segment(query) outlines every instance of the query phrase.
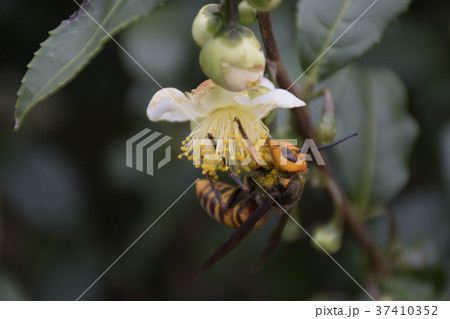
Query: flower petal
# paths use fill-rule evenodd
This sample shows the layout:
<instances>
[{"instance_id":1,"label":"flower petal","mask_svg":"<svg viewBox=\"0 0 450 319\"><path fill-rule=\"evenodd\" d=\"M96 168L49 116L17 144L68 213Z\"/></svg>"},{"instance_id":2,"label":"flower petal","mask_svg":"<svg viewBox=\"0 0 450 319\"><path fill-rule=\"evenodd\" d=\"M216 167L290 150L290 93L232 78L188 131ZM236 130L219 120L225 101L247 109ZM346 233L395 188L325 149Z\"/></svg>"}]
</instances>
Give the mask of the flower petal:
<instances>
[{"instance_id":1,"label":"flower petal","mask_svg":"<svg viewBox=\"0 0 450 319\"><path fill-rule=\"evenodd\" d=\"M267 116L269 112L273 109L278 108L291 108L304 106L305 102L301 100L289 92L285 90L281 89L275 89L255 98L251 102L251 110L254 114L260 118Z\"/></svg>"},{"instance_id":2,"label":"flower petal","mask_svg":"<svg viewBox=\"0 0 450 319\"><path fill-rule=\"evenodd\" d=\"M203 112L209 112L219 108L230 106L236 106L238 105L235 101L237 97L241 97L245 99L249 100L247 93L245 91L241 92L234 92L226 90L221 87L217 85L211 80L207 80L202 83L194 90L192 92L191 98L194 103L200 105L198 106L204 110Z\"/></svg>"},{"instance_id":3,"label":"flower petal","mask_svg":"<svg viewBox=\"0 0 450 319\"><path fill-rule=\"evenodd\" d=\"M256 86L262 86L268 88L270 90L274 90L275 88L274 84L268 79L263 77L261 80L261 82Z\"/></svg>"},{"instance_id":4,"label":"flower petal","mask_svg":"<svg viewBox=\"0 0 450 319\"><path fill-rule=\"evenodd\" d=\"M150 102L147 109L147 116L152 121L158 121L181 122L193 120L201 116L207 115L199 108L182 92L174 88L164 88L155 93Z\"/></svg>"},{"instance_id":5,"label":"flower petal","mask_svg":"<svg viewBox=\"0 0 450 319\"><path fill-rule=\"evenodd\" d=\"M249 96L251 100L257 97L275 89L275 87L271 81L266 78L262 78L262 80L256 85L246 90ZM246 106L249 103L245 103Z\"/></svg>"}]
</instances>

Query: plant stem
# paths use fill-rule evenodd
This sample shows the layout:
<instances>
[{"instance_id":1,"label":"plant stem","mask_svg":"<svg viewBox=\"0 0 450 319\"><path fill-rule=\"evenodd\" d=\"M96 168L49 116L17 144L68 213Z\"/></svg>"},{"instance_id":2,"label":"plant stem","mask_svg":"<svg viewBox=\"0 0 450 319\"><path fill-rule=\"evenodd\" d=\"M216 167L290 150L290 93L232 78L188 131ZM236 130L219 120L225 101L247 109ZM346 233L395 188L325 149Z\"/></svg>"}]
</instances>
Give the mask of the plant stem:
<instances>
[{"instance_id":1,"label":"plant stem","mask_svg":"<svg viewBox=\"0 0 450 319\"><path fill-rule=\"evenodd\" d=\"M223 3L226 5L226 15L228 22L229 27L234 27L239 25L239 16L238 5L240 1L241 0L225 0Z\"/></svg>"},{"instance_id":2,"label":"plant stem","mask_svg":"<svg viewBox=\"0 0 450 319\"><path fill-rule=\"evenodd\" d=\"M385 262L381 257L372 242L364 223L358 218L353 210L349 199L342 188L329 164L326 154L322 152L321 154L326 164L316 166L327 179L326 187L329 194L337 208L338 212L342 215L346 225L361 246L367 254L371 266L377 276L385 274L387 270L387 266ZM288 76L280 55L273 31L270 12L258 12L258 17L260 29L266 52L267 59L276 65L277 70L276 74L278 85L282 88L301 98L312 96L312 92L305 92L300 86L300 89L296 88L291 81ZM315 138L315 132L307 107L299 107L292 110L298 121L298 131L304 138L313 139L315 143L319 146Z\"/></svg>"}]
</instances>

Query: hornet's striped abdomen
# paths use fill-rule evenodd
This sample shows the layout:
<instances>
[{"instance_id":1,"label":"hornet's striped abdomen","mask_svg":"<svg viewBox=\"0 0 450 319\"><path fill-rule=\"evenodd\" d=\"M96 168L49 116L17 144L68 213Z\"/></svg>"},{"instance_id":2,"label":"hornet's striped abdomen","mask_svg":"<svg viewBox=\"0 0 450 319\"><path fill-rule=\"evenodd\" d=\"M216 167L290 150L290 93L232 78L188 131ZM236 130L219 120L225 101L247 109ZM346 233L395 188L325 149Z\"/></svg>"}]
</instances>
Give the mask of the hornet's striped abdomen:
<instances>
[{"instance_id":1,"label":"hornet's striped abdomen","mask_svg":"<svg viewBox=\"0 0 450 319\"><path fill-rule=\"evenodd\" d=\"M236 196L234 204L233 202L228 209L221 207L220 203L208 179L201 179L196 182L196 193L200 203L203 208L208 214L212 218L221 223L233 228L237 228L248 219L255 210L256 210L257 206L252 197L245 194L247 196ZM236 190L236 188L224 183L218 182L214 183L216 189L221 195L223 203L227 205L231 196ZM258 221L254 227L255 229L261 227L265 222L267 218L267 214Z\"/></svg>"}]
</instances>

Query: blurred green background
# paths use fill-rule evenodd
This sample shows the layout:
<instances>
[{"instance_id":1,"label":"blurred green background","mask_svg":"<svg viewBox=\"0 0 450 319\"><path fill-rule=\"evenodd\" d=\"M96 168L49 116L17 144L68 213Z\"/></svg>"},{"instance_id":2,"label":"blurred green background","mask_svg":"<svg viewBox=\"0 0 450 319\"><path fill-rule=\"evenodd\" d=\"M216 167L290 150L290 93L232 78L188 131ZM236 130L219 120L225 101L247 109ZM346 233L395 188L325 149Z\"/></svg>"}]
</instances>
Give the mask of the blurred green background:
<instances>
[{"instance_id":1,"label":"blurred green background","mask_svg":"<svg viewBox=\"0 0 450 319\"><path fill-rule=\"evenodd\" d=\"M78 8L73 1L4 0L0 14L2 57L0 64L0 300L75 300L201 173L186 161L176 159L180 142L189 132L189 124L150 123L145 115L147 104L159 87L112 42L108 42L103 50L75 80L31 111L18 132L13 132L13 116L16 94L27 65L48 33ZM396 258L398 266L395 272L380 285L382 298L411 299L450 299L450 214L450 4L447 0L412 1L411 9L391 24L381 42L360 60L359 64L389 67L405 82L409 96L409 110L419 125L420 133L408 163L410 180L384 213L368 222L373 239L386 258ZM202 210L191 188L82 298L88 300L244 300L367 299L363 292L325 255L313 248L306 236L290 229L272 257L259 272L250 276L247 271L262 249L276 219L271 217L263 229L251 235L226 258L195 282L191 281L194 273L213 251L232 231L210 219ZM199 8L209 2L173 0L117 36L118 40L162 86L191 90L205 79L198 65L199 50L190 36L190 26ZM125 141L146 127L172 137L172 161L152 177L125 166ZM295 44L295 1L286 0L274 13L274 26L284 61L293 80L301 74ZM300 206L301 216L306 226L313 226L330 217L331 205L325 193L308 185ZM345 234L343 248L334 256L360 283L367 283L369 270L364 253L350 235ZM390 241L390 215L395 216L398 240Z\"/></svg>"}]
</instances>

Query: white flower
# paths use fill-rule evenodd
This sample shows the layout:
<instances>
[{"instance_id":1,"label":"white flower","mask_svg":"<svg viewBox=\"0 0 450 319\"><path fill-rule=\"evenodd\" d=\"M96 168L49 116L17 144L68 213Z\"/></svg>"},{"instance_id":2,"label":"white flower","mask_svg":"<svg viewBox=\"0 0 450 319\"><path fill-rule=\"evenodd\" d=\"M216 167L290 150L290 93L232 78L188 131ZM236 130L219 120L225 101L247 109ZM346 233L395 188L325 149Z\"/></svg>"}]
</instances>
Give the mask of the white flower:
<instances>
[{"instance_id":1,"label":"white flower","mask_svg":"<svg viewBox=\"0 0 450 319\"><path fill-rule=\"evenodd\" d=\"M181 149L184 153L178 157L188 156L189 160L194 160L195 165L203 168L203 174L215 175L217 170L227 171L232 165L246 169L255 164L254 155L250 156L250 152L246 146L247 141L243 137L235 118L239 120L249 141L254 145L268 137L268 129L261 120L272 110L279 107L290 108L304 106L304 102L285 90L275 88L269 80L264 78L259 84L246 91L240 92L233 92L225 90L210 80L206 80L195 89L190 92L183 93L175 88L166 88L158 91L151 100L147 109L147 116L152 121L159 121L182 122L194 120L198 123L183 143ZM211 142L213 138L217 145ZM250 160L246 160L248 155ZM255 148L257 152L259 148Z\"/></svg>"}]
</instances>

